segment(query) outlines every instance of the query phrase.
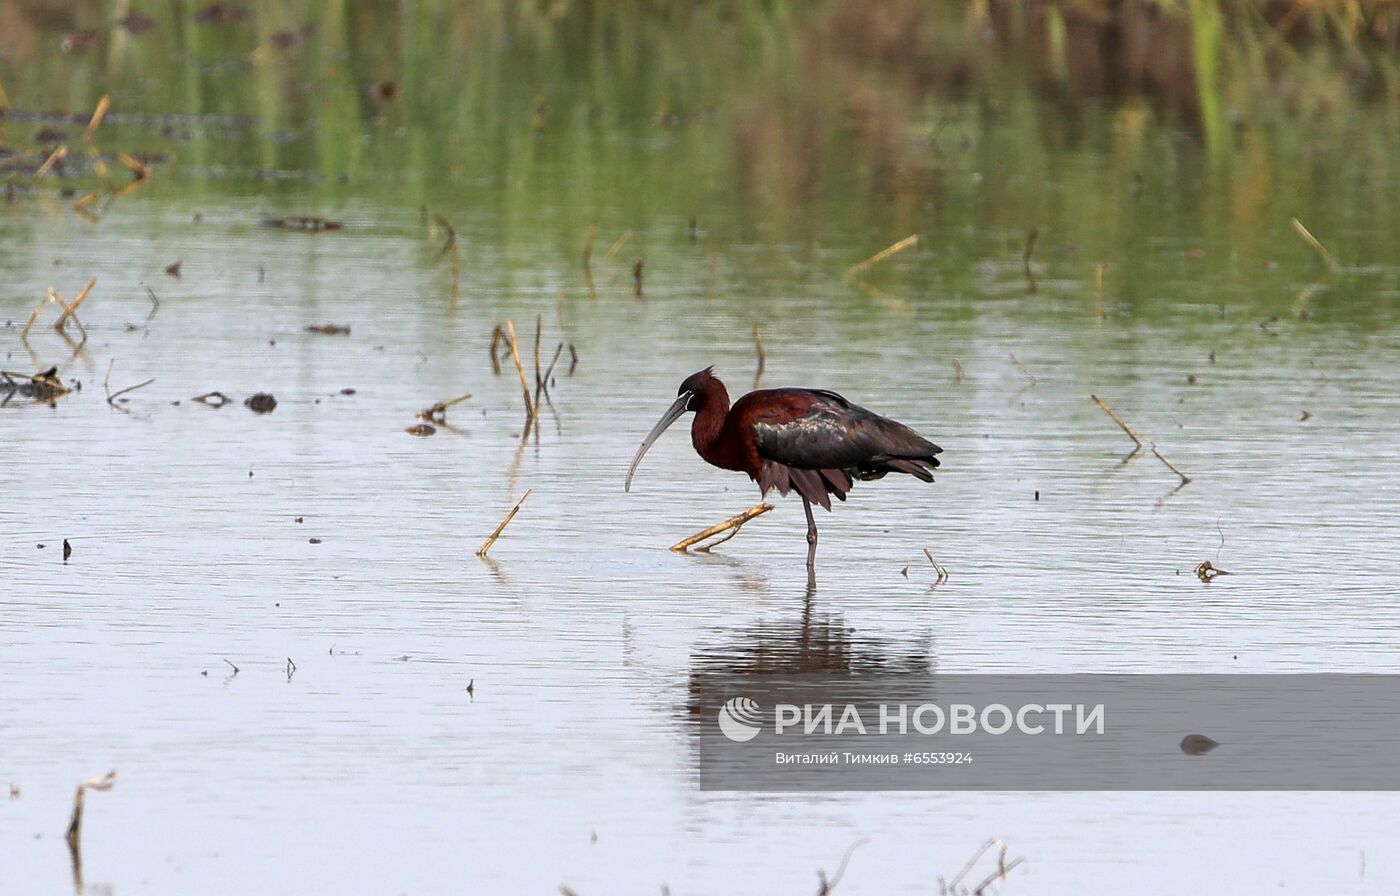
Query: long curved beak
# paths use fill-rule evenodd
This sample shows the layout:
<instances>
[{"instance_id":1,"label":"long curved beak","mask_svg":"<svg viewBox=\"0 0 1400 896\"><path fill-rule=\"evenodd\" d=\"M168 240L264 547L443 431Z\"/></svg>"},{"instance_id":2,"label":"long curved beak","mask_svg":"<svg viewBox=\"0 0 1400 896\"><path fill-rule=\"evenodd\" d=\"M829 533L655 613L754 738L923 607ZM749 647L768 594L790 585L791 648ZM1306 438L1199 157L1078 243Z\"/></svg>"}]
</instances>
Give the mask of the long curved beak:
<instances>
[{"instance_id":1,"label":"long curved beak","mask_svg":"<svg viewBox=\"0 0 1400 896\"><path fill-rule=\"evenodd\" d=\"M689 409L689 404L693 393L687 392L678 397L643 441L629 467L626 478L624 490L629 491L634 474L644 455L661 434Z\"/></svg>"}]
</instances>

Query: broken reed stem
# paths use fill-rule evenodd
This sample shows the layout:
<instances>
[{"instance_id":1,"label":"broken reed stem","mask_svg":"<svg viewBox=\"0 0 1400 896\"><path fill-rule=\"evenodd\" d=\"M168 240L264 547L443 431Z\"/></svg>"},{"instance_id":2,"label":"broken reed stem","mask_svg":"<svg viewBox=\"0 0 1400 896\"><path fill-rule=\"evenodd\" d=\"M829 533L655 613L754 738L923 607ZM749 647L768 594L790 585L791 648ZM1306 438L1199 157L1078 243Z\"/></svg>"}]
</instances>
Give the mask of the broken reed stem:
<instances>
[{"instance_id":1,"label":"broken reed stem","mask_svg":"<svg viewBox=\"0 0 1400 896\"><path fill-rule=\"evenodd\" d=\"M21 335L22 339L27 337L44 306L50 303L59 304L64 310L54 328L58 332L65 333L64 324L70 316L78 328L85 344L87 337L87 332L81 321L74 312L76 308L76 302L71 305L58 294L56 289L50 287L46 296L38 304L32 312ZM84 298L95 280L90 282L80 295Z\"/></svg>"},{"instance_id":2,"label":"broken reed stem","mask_svg":"<svg viewBox=\"0 0 1400 896\"><path fill-rule=\"evenodd\" d=\"M498 356L498 347L500 342L504 335L504 328L498 324L493 328L489 350L493 374L498 376L501 371Z\"/></svg>"},{"instance_id":3,"label":"broken reed stem","mask_svg":"<svg viewBox=\"0 0 1400 896\"><path fill-rule=\"evenodd\" d=\"M80 841L85 802L85 792L90 789L97 791L110 791L114 785L116 772L112 770L102 776L89 779L79 784L75 793L73 809L69 827L66 833L66 839L71 849L76 852Z\"/></svg>"},{"instance_id":4,"label":"broken reed stem","mask_svg":"<svg viewBox=\"0 0 1400 896\"><path fill-rule=\"evenodd\" d=\"M1105 264L1101 262L1096 265L1095 274L1095 295L1094 293L1095 305L1096 319L1102 321L1104 317L1102 305Z\"/></svg>"},{"instance_id":5,"label":"broken reed stem","mask_svg":"<svg viewBox=\"0 0 1400 896\"><path fill-rule=\"evenodd\" d=\"M554 369L562 354L564 344L561 340L557 345L551 361L545 371L542 382L543 393L547 398L549 394L549 385ZM538 396L535 403L538 405Z\"/></svg>"},{"instance_id":6,"label":"broken reed stem","mask_svg":"<svg viewBox=\"0 0 1400 896\"><path fill-rule=\"evenodd\" d=\"M929 549L925 548L923 551L935 570L937 577L936 584L941 584L947 581L949 577L948 570L936 560Z\"/></svg>"},{"instance_id":7,"label":"broken reed stem","mask_svg":"<svg viewBox=\"0 0 1400 896\"><path fill-rule=\"evenodd\" d=\"M513 321L506 321L506 334L513 361L516 367L522 389L522 394L527 415L527 428L534 419L536 414L531 398L519 350Z\"/></svg>"},{"instance_id":8,"label":"broken reed stem","mask_svg":"<svg viewBox=\"0 0 1400 896\"><path fill-rule=\"evenodd\" d=\"M753 388L758 388L766 367L766 354L760 324L756 322L753 326L753 332L757 356L757 366Z\"/></svg>"},{"instance_id":9,"label":"broken reed stem","mask_svg":"<svg viewBox=\"0 0 1400 896\"><path fill-rule=\"evenodd\" d=\"M734 535L746 523L754 518L775 509L773 505L766 503L761 503L721 522L707 528L678 542L670 547L671 551L679 553L687 553L691 547L725 531L732 529ZM722 540L728 540L731 535Z\"/></svg>"},{"instance_id":10,"label":"broken reed stem","mask_svg":"<svg viewBox=\"0 0 1400 896\"><path fill-rule=\"evenodd\" d=\"M1033 294L1037 292L1038 286L1031 267L1031 259L1038 237L1038 229L1032 228L1027 235L1023 253L1023 271L1028 283L1028 291Z\"/></svg>"},{"instance_id":11,"label":"broken reed stem","mask_svg":"<svg viewBox=\"0 0 1400 896\"><path fill-rule=\"evenodd\" d=\"M1291 224L1294 229L1318 254L1331 271L1336 271L1338 267L1336 260L1320 241L1316 239L1302 223L1296 217L1291 219Z\"/></svg>"},{"instance_id":12,"label":"broken reed stem","mask_svg":"<svg viewBox=\"0 0 1400 896\"><path fill-rule=\"evenodd\" d=\"M845 273L846 278L853 277L884 260L917 244L919 238L917 234L913 234L892 244L879 252L849 268Z\"/></svg>"},{"instance_id":13,"label":"broken reed stem","mask_svg":"<svg viewBox=\"0 0 1400 896\"><path fill-rule=\"evenodd\" d=\"M55 148L36 172L34 176L36 179L42 177L50 171L57 162L65 158L68 152L68 148L66 143Z\"/></svg>"},{"instance_id":14,"label":"broken reed stem","mask_svg":"<svg viewBox=\"0 0 1400 896\"><path fill-rule=\"evenodd\" d=\"M425 409L418 412L415 418L437 423L445 422L445 411L452 406L472 398L472 393L467 393L449 400L438 402Z\"/></svg>"},{"instance_id":15,"label":"broken reed stem","mask_svg":"<svg viewBox=\"0 0 1400 896\"><path fill-rule=\"evenodd\" d=\"M571 359L569 368L567 373L568 377L573 375L577 366L579 359L577 352L573 343L569 343L568 347Z\"/></svg>"},{"instance_id":16,"label":"broken reed stem","mask_svg":"<svg viewBox=\"0 0 1400 896\"><path fill-rule=\"evenodd\" d=\"M1181 480L1182 485L1188 484L1191 480L1189 476L1183 472L1173 464L1158 451L1154 444L1150 449L1152 454L1170 470L1178 476Z\"/></svg>"},{"instance_id":17,"label":"broken reed stem","mask_svg":"<svg viewBox=\"0 0 1400 896\"><path fill-rule=\"evenodd\" d=\"M438 257L440 259L456 248L456 231L447 219L440 215L434 215L435 222L446 231L447 237L444 244L439 252Z\"/></svg>"},{"instance_id":18,"label":"broken reed stem","mask_svg":"<svg viewBox=\"0 0 1400 896\"><path fill-rule=\"evenodd\" d=\"M1031 386L1038 384L1038 378L1033 375L1016 357L1012 352L1009 357L1012 362L1029 380Z\"/></svg>"},{"instance_id":19,"label":"broken reed stem","mask_svg":"<svg viewBox=\"0 0 1400 896\"><path fill-rule=\"evenodd\" d=\"M946 892L955 893L959 884L987 851L1000 842L997 838L992 838L987 841L972 855L959 872L944 888Z\"/></svg>"},{"instance_id":20,"label":"broken reed stem","mask_svg":"<svg viewBox=\"0 0 1400 896\"><path fill-rule=\"evenodd\" d=\"M534 373L536 385L536 395L535 402L538 406L539 397L541 386L541 360L540 356L542 321L542 314L537 314L536 328L534 342Z\"/></svg>"},{"instance_id":21,"label":"broken reed stem","mask_svg":"<svg viewBox=\"0 0 1400 896\"><path fill-rule=\"evenodd\" d=\"M868 838L861 838L855 842L848 848L832 878L828 881L823 870L818 869L819 885L819 896L827 896L834 890L841 880L856 849L868 842Z\"/></svg>"},{"instance_id":22,"label":"broken reed stem","mask_svg":"<svg viewBox=\"0 0 1400 896\"><path fill-rule=\"evenodd\" d=\"M103 95L98 102L87 126L85 132L85 137L91 139L96 130L101 124L111 104L110 95Z\"/></svg>"},{"instance_id":23,"label":"broken reed stem","mask_svg":"<svg viewBox=\"0 0 1400 896\"><path fill-rule=\"evenodd\" d=\"M72 302L66 305L64 311L57 320L54 325L54 329L61 331L64 327L70 317L73 317L79 306L83 303L94 286L96 281L94 276L88 282Z\"/></svg>"},{"instance_id":24,"label":"broken reed stem","mask_svg":"<svg viewBox=\"0 0 1400 896\"><path fill-rule=\"evenodd\" d=\"M485 558L491 548L531 494L533 489L528 489L525 493L509 512L476 552L476 556Z\"/></svg>"},{"instance_id":25,"label":"broken reed stem","mask_svg":"<svg viewBox=\"0 0 1400 896\"><path fill-rule=\"evenodd\" d=\"M611 260L617 253L631 238L631 231L629 230L622 233L610 247L605 254L606 260Z\"/></svg>"},{"instance_id":26,"label":"broken reed stem","mask_svg":"<svg viewBox=\"0 0 1400 896\"><path fill-rule=\"evenodd\" d=\"M955 385L962 385L965 378L964 368L957 359L953 359L952 363L955 370L956 376Z\"/></svg>"},{"instance_id":27,"label":"broken reed stem","mask_svg":"<svg viewBox=\"0 0 1400 896\"><path fill-rule=\"evenodd\" d=\"M589 226L585 243L582 254L582 265L586 271L591 265L591 257L597 233L598 225L597 220L591 222Z\"/></svg>"},{"instance_id":28,"label":"broken reed stem","mask_svg":"<svg viewBox=\"0 0 1400 896\"><path fill-rule=\"evenodd\" d=\"M1003 845L998 861L997 869L982 881L972 890L973 896L982 896L987 887L999 880L1005 880L1007 876L1012 870L1025 862L1024 857L1019 857L1008 863L1005 860L1006 847Z\"/></svg>"},{"instance_id":29,"label":"broken reed stem","mask_svg":"<svg viewBox=\"0 0 1400 896\"><path fill-rule=\"evenodd\" d=\"M1135 443L1140 449L1144 444L1142 440L1105 402L1096 395L1091 394L1091 398L1099 408L1115 422Z\"/></svg>"},{"instance_id":30,"label":"broken reed stem","mask_svg":"<svg viewBox=\"0 0 1400 896\"><path fill-rule=\"evenodd\" d=\"M110 389L110 377L115 364L115 359L111 359L103 383L107 403L114 406L117 398L123 395L144 387L154 382L154 377L143 382L122 389L114 393Z\"/></svg>"}]
</instances>

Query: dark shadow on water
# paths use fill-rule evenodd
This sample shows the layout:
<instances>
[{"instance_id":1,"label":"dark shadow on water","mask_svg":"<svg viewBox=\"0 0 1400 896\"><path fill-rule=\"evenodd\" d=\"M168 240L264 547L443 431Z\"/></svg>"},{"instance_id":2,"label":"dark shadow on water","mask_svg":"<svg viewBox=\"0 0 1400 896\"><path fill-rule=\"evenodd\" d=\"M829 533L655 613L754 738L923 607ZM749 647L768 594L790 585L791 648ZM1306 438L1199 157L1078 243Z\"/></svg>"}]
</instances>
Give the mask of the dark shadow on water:
<instances>
[{"instance_id":1,"label":"dark shadow on water","mask_svg":"<svg viewBox=\"0 0 1400 896\"><path fill-rule=\"evenodd\" d=\"M863 634L847 624L841 614L821 611L816 590L810 586L801 593L800 603L784 619L768 620L749 628L719 631L692 651L691 674L776 675L809 674L839 675L928 673L936 667L932 634L925 629L902 638Z\"/></svg>"}]
</instances>

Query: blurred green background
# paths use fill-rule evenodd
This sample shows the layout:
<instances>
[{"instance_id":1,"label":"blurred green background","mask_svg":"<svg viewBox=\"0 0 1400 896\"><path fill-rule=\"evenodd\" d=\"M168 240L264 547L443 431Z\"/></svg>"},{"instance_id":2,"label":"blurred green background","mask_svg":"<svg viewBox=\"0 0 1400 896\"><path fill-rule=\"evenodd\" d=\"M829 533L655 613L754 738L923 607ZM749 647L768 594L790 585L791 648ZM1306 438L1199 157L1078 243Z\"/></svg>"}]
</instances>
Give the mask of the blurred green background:
<instances>
[{"instance_id":1,"label":"blurred green background","mask_svg":"<svg viewBox=\"0 0 1400 896\"><path fill-rule=\"evenodd\" d=\"M623 231L639 234L626 252L656 252L657 233L694 238L691 220L715 248L758 246L743 275L755 283L817 266L824 277L913 232L924 244L870 287L909 302L935 287L957 295L1018 262L1028 231L1038 230L1036 257L1083 285L1105 264L1124 302L1149 308L1166 280L1193 269L1211 277L1222 301L1248 300L1269 313L1298 313L1302 288L1327 268L1288 223L1298 217L1356 277L1328 282L1355 320L1394 310L1400 217L1395 200L1400 139L1400 5L1390 2L992 2L667 2L640 0L528 2L34 2L19 0L0 7L0 159L10 201L0 214L14 219L38 195L76 199L101 186L83 142L83 125L103 94L113 107L96 136L102 155L122 150L151 165L153 177L119 201L202 203L211 198L299 196L298 210L341 209L348 200L447 214L521 264L577 259L592 221L601 221L599 252ZM72 150L42 181L34 174L58 143Z\"/></svg>"}]
</instances>

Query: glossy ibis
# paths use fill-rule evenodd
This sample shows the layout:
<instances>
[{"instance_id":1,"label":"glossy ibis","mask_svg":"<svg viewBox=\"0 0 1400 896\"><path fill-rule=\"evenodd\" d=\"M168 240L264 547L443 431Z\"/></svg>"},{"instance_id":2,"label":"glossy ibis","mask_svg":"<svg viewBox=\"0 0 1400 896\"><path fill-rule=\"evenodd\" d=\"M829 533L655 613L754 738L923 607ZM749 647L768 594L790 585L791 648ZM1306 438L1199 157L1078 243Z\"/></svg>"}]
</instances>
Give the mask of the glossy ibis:
<instances>
[{"instance_id":1,"label":"glossy ibis","mask_svg":"<svg viewBox=\"0 0 1400 896\"><path fill-rule=\"evenodd\" d=\"M677 399L643 441L629 467L624 490L629 490L633 476L646 451L670 425L687 412L693 410L692 441L698 455L713 466L747 473L765 495L774 487L783 495L795 490L802 499L808 525L807 570L813 571L817 536L812 503L831 510L830 495L844 501L855 480L876 480L890 473L905 473L931 483L941 449L902 424L854 404L834 391L794 388L755 390L741 397L732 407L724 384L707 368L688 377L680 386Z\"/></svg>"}]
</instances>

